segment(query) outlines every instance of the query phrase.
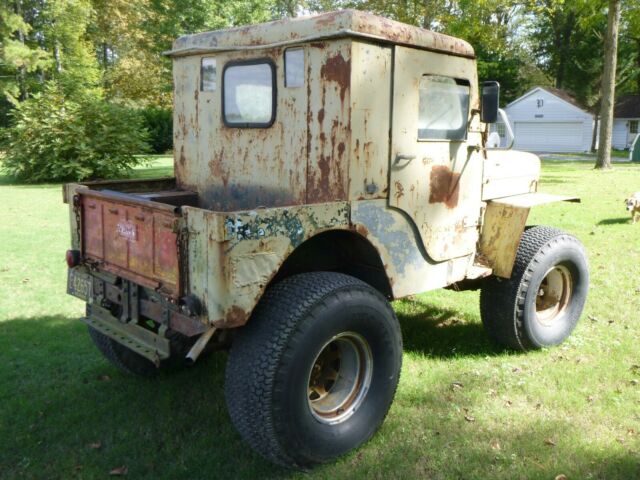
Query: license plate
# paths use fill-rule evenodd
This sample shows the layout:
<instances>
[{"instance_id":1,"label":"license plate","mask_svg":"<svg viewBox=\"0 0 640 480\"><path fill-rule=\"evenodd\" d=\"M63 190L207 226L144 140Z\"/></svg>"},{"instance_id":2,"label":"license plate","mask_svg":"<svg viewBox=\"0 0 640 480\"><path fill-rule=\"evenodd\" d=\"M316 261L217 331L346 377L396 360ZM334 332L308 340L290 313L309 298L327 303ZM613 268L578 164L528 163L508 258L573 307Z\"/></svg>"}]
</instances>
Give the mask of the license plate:
<instances>
[{"instance_id":1,"label":"license plate","mask_svg":"<svg viewBox=\"0 0 640 480\"><path fill-rule=\"evenodd\" d=\"M89 300L91 296L91 287L92 285L91 276L81 271L74 269L69 269L68 272L67 293L77 297L85 301Z\"/></svg>"}]
</instances>

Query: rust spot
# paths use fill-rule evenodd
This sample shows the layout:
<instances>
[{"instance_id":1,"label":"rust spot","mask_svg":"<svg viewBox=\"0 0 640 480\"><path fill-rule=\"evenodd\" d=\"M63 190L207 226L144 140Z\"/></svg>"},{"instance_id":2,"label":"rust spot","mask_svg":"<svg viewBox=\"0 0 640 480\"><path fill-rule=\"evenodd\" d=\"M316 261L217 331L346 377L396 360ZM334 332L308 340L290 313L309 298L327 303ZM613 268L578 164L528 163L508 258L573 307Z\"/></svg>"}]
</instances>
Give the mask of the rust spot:
<instances>
[{"instance_id":1,"label":"rust spot","mask_svg":"<svg viewBox=\"0 0 640 480\"><path fill-rule=\"evenodd\" d=\"M399 181L395 181L396 194L395 195L396 199L396 203L398 203L400 198L404 195L404 188L402 184Z\"/></svg>"},{"instance_id":2,"label":"rust spot","mask_svg":"<svg viewBox=\"0 0 640 480\"><path fill-rule=\"evenodd\" d=\"M449 208L453 208L457 206L459 197L459 180L460 174L452 172L447 166L441 165L432 167L430 178L430 190L429 203L443 203Z\"/></svg>"},{"instance_id":3,"label":"rust spot","mask_svg":"<svg viewBox=\"0 0 640 480\"><path fill-rule=\"evenodd\" d=\"M183 166L185 165L186 160L184 152L184 145L182 145L180 149L180 153L179 160L180 165Z\"/></svg>"},{"instance_id":4,"label":"rust spot","mask_svg":"<svg viewBox=\"0 0 640 480\"><path fill-rule=\"evenodd\" d=\"M225 316L225 327L236 327L244 325L248 319L248 315L246 311L236 305L233 305L227 312Z\"/></svg>"},{"instance_id":5,"label":"rust spot","mask_svg":"<svg viewBox=\"0 0 640 480\"><path fill-rule=\"evenodd\" d=\"M351 60L345 60L341 53L339 53L332 57L328 58L324 65L321 68L321 74L322 78L328 81L332 81L337 83L340 89L340 97L342 102L344 102L346 92L350 85L350 74Z\"/></svg>"},{"instance_id":6,"label":"rust spot","mask_svg":"<svg viewBox=\"0 0 640 480\"><path fill-rule=\"evenodd\" d=\"M209 162L209 166L211 171L214 176L221 179L224 186L226 188L228 184L229 178L229 171L227 171L223 168L224 156L224 148L222 148L218 154Z\"/></svg>"},{"instance_id":7,"label":"rust spot","mask_svg":"<svg viewBox=\"0 0 640 480\"><path fill-rule=\"evenodd\" d=\"M316 20L316 22L317 26L321 27L322 26L330 26L334 24L336 20L336 19L340 14L339 10L335 12L331 12L327 14L319 16Z\"/></svg>"},{"instance_id":8,"label":"rust spot","mask_svg":"<svg viewBox=\"0 0 640 480\"><path fill-rule=\"evenodd\" d=\"M339 157L343 157L341 156L343 155L345 150L345 146L344 142L340 142L338 145L338 153Z\"/></svg>"},{"instance_id":9,"label":"rust spot","mask_svg":"<svg viewBox=\"0 0 640 480\"><path fill-rule=\"evenodd\" d=\"M326 43L324 42L312 42L310 45L311 47L316 48L322 49L326 48Z\"/></svg>"},{"instance_id":10,"label":"rust spot","mask_svg":"<svg viewBox=\"0 0 640 480\"><path fill-rule=\"evenodd\" d=\"M365 225L360 224L356 224L356 226L355 227L357 232L364 237L368 237L369 236L369 232Z\"/></svg>"},{"instance_id":11,"label":"rust spot","mask_svg":"<svg viewBox=\"0 0 640 480\"><path fill-rule=\"evenodd\" d=\"M318 111L317 118L319 123L322 124L323 120L324 120L325 114L324 108L322 108Z\"/></svg>"}]
</instances>

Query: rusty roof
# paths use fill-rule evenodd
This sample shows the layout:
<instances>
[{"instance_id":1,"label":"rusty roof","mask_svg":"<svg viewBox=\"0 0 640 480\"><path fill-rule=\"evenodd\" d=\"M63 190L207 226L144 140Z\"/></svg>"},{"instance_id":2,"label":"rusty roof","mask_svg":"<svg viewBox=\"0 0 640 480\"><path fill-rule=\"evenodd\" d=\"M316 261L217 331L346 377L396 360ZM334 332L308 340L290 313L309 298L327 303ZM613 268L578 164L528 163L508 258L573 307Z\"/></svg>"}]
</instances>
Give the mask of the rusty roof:
<instances>
[{"instance_id":1,"label":"rusty roof","mask_svg":"<svg viewBox=\"0 0 640 480\"><path fill-rule=\"evenodd\" d=\"M219 51L240 50L265 48L326 39L346 37L357 37L380 42L398 44L465 57L475 58L474 51L469 43L460 39L391 20L365 12L347 9L318 15L285 19L272 22L183 36L174 41L172 50L165 53L170 56L179 56L200 54Z\"/></svg>"}]
</instances>

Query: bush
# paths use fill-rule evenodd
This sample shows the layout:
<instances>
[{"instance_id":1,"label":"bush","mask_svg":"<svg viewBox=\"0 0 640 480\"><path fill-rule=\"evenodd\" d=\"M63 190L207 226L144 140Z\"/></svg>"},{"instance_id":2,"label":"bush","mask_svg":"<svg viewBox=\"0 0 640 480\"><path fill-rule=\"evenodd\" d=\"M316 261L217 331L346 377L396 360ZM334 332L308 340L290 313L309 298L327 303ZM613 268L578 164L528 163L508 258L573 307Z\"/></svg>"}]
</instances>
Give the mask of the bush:
<instances>
[{"instance_id":1,"label":"bush","mask_svg":"<svg viewBox=\"0 0 640 480\"><path fill-rule=\"evenodd\" d=\"M150 136L149 141L153 153L161 154L165 153L173 148L173 119L171 110L155 107L150 107L140 111L143 117L145 127L148 131Z\"/></svg>"},{"instance_id":2,"label":"bush","mask_svg":"<svg viewBox=\"0 0 640 480\"><path fill-rule=\"evenodd\" d=\"M133 155L148 152L148 132L144 129L141 116L132 110L112 104L94 96L86 96L71 100L66 98L55 83L48 83L43 92L17 105L12 114L12 125L5 131L3 145L6 151L2 167L7 174L20 180L32 182L43 181L80 180L117 177L144 160Z\"/></svg>"}]
</instances>

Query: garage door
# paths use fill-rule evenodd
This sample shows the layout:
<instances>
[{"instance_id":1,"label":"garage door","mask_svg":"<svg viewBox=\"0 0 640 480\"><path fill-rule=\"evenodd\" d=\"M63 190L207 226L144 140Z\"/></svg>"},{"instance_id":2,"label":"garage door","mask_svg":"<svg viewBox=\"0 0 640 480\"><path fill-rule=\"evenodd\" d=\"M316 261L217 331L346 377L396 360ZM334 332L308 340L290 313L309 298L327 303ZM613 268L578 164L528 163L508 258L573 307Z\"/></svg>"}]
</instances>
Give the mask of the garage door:
<instances>
[{"instance_id":1,"label":"garage door","mask_svg":"<svg viewBox=\"0 0 640 480\"><path fill-rule=\"evenodd\" d=\"M515 139L514 148L527 151L540 152L578 152L583 151L583 122L554 122L550 123L534 122L515 122Z\"/></svg>"}]
</instances>

